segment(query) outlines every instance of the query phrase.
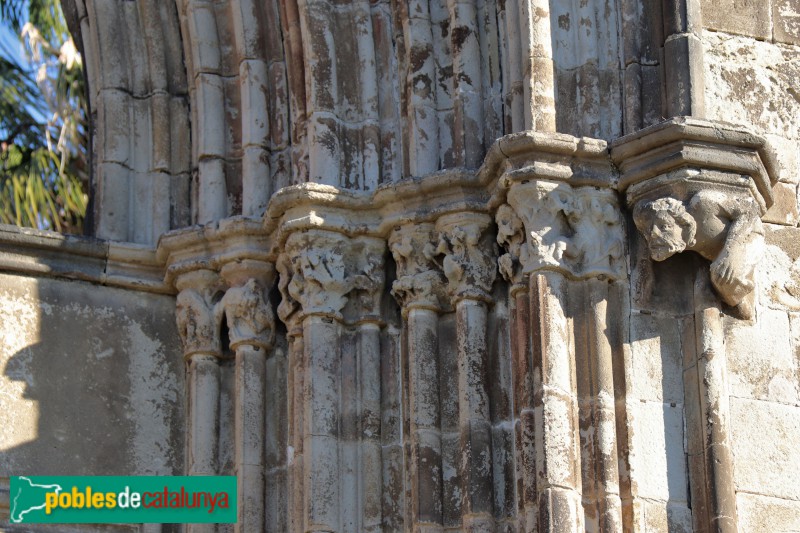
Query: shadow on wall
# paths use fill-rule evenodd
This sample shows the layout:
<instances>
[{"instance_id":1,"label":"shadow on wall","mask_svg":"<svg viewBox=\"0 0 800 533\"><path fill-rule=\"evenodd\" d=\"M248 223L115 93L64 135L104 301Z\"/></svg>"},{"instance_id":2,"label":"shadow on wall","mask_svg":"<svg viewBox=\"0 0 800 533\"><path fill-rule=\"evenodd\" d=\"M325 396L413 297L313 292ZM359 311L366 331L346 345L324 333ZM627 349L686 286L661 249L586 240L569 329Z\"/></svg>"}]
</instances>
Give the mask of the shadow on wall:
<instances>
[{"instance_id":1,"label":"shadow on wall","mask_svg":"<svg viewBox=\"0 0 800 533\"><path fill-rule=\"evenodd\" d=\"M174 319L174 297L130 291L79 281L33 277L0 273L0 478L0 531L34 531L8 526L8 477L18 475L180 475L183 467L183 393L184 369ZM74 531L163 531L152 526L83 526ZM65 526L54 529L36 526L35 531L73 531Z\"/></svg>"}]
</instances>

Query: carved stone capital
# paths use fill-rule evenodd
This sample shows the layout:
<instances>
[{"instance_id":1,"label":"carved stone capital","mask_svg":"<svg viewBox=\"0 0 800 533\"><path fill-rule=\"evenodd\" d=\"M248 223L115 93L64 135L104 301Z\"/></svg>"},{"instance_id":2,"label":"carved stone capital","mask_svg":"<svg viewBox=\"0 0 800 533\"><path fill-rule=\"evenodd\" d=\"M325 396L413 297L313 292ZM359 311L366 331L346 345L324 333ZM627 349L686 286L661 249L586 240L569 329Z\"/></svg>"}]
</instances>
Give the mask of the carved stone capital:
<instances>
[{"instance_id":1,"label":"carved stone capital","mask_svg":"<svg viewBox=\"0 0 800 533\"><path fill-rule=\"evenodd\" d=\"M303 232L295 232L287 238L283 252L279 257L276 265L280 276L279 289L282 295L282 301L279 307L279 315L285 323L292 324L294 320L311 315L325 315L341 320L351 292L356 291L360 294L358 304L364 308L361 312L372 314L378 304L378 286L382 284L382 260L374 253L366 253L366 257L356 258L356 251L375 250L375 243L366 244L360 240L356 242L340 233L322 230L311 230Z\"/></svg>"},{"instance_id":2,"label":"carved stone capital","mask_svg":"<svg viewBox=\"0 0 800 533\"><path fill-rule=\"evenodd\" d=\"M513 183L507 194L507 203L498 208L495 219L498 225L498 241L508 251L499 258L500 271L511 283L520 283L524 276L539 270L557 270L578 278L598 276L616 280L624 276L623 251L623 233L621 223L621 215L615 193L611 190L592 187L573 187L560 181L533 180L522 183Z\"/></svg>"},{"instance_id":3,"label":"carved stone capital","mask_svg":"<svg viewBox=\"0 0 800 533\"><path fill-rule=\"evenodd\" d=\"M497 251L491 235L488 230L492 221L490 216L483 213L467 212L446 215L437 220L436 227L439 232L439 240L436 252L442 255L442 269L448 281L448 292L453 303L463 299L470 299L490 301L491 288L496 278L497 268Z\"/></svg>"},{"instance_id":4,"label":"carved stone capital","mask_svg":"<svg viewBox=\"0 0 800 533\"><path fill-rule=\"evenodd\" d=\"M249 345L267 351L274 344L275 334L275 317L267 296L274 277L274 269L269 263L251 260L229 262L222 267L221 275L231 286L217 305L217 312L223 314L227 321L231 349L235 349L240 345Z\"/></svg>"},{"instance_id":5,"label":"carved stone capital","mask_svg":"<svg viewBox=\"0 0 800 533\"><path fill-rule=\"evenodd\" d=\"M290 307L294 301L304 316L313 315L326 315L341 318L341 312L347 302L347 295L352 288L352 283L346 278L344 258L344 253L346 237L338 233L311 230L307 232L295 233L289 236L285 244L285 254L288 258L288 264L283 260L282 265L288 278L281 284Z\"/></svg>"},{"instance_id":6,"label":"carved stone capital","mask_svg":"<svg viewBox=\"0 0 800 533\"><path fill-rule=\"evenodd\" d=\"M222 295L222 289L218 275L211 270L202 269L182 273L176 280L176 286L179 292L176 298L176 320L179 334L183 344L185 358L189 358L195 355L209 355L220 358L222 354L219 332L220 328L219 318L215 312L215 305Z\"/></svg>"},{"instance_id":7,"label":"carved stone capital","mask_svg":"<svg viewBox=\"0 0 800 533\"><path fill-rule=\"evenodd\" d=\"M350 309L346 309L346 315L351 317L353 322L381 322L381 299L385 283L385 264L386 244L383 239L367 237L359 237L351 240L349 250L347 263L350 271L353 272L353 287L350 299Z\"/></svg>"},{"instance_id":8,"label":"carved stone capital","mask_svg":"<svg viewBox=\"0 0 800 533\"><path fill-rule=\"evenodd\" d=\"M404 309L421 308L440 310L445 307L446 301L444 290L446 281L436 261L438 240L433 224L423 223L421 224L408 224L394 229L389 238L389 247L397 266L397 278L392 287L392 294Z\"/></svg>"}]
</instances>

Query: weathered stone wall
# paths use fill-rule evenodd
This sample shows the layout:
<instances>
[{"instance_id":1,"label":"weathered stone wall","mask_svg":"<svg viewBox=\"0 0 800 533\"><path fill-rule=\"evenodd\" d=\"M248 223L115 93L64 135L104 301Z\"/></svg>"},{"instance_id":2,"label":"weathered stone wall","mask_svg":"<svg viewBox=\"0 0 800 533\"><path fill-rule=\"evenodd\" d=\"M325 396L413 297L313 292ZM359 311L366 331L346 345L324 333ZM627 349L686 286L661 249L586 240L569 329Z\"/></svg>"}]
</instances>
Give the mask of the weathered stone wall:
<instances>
[{"instance_id":1,"label":"weathered stone wall","mask_svg":"<svg viewBox=\"0 0 800 533\"><path fill-rule=\"evenodd\" d=\"M791 1L776 0L771 2L750 2L731 4L703 3L706 92L706 107L709 118L747 125L768 139L775 150L780 164L780 182L775 187L776 204L768 215L766 259L759 269L759 315L755 322L747 323L727 318L725 326L729 358L733 450L736 463L737 502L744 531L792 531L800 528L800 509L797 492L785 472L796 470L800 457L795 446L788 444L798 439L798 393L800 386L797 305L795 284L797 252L797 186L800 176L797 84L800 52L800 27L797 22L800 5Z\"/></svg>"},{"instance_id":2,"label":"weathered stone wall","mask_svg":"<svg viewBox=\"0 0 800 533\"><path fill-rule=\"evenodd\" d=\"M0 419L0 520L7 520L9 475L179 475L183 470L184 368L180 357L174 357L180 346L174 323L174 297L102 286L94 283L32 276L19 273L0 273L0 388L3 392L3 407ZM73 257L73 272L85 271L85 265Z\"/></svg>"},{"instance_id":3,"label":"weathered stone wall","mask_svg":"<svg viewBox=\"0 0 800 533\"><path fill-rule=\"evenodd\" d=\"M5 232L0 240L0 266L20 280L8 297L40 320L40 331L14 337L21 355L68 327L88 332L55 353L86 358L112 349L124 355L93 360L74 381L107 396L119 383L134 385L145 363L159 361L175 373L148 401L187 396L187 415L175 406L172 422L127 428L134 442L157 430L169 448L162 471L238 475L240 495L239 524L233 528L193 525L187 531L570 531L625 532L676 531L791 531L798 528L799 494L787 473L796 470L800 388L800 258L798 245L798 34L792 1L754 2L583 0L271 1L267 2L75 0L65 4L85 50L95 119L95 229L102 242ZM83 304L87 316L68 315L62 293ZM114 324L124 336L96 339L96 329ZM112 420L125 403L102 405ZM177 439L185 437L188 454L183 466ZM141 469L136 453L121 458Z\"/></svg>"}]
</instances>

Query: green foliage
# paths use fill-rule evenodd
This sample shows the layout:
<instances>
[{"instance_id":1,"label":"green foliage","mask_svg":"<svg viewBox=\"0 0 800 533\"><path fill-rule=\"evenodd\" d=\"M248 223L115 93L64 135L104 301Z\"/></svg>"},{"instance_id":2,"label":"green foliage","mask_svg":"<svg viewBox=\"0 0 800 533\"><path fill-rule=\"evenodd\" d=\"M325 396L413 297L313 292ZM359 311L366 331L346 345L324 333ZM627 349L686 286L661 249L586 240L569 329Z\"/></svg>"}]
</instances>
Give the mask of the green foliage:
<instances>
[{"instance_id":1,"label":"green foliage","mask_svg":"<svg viewBox=\"0 0 800 533\"><path fill-rule=\"evenodd\" d=\"M67 29L57 0L0 0L0 18L25 41L28 64L18 63L7 50L0 50L0 222L67 232L81 232L87 204L86 186L88 182L86 102L82 64Z\"/></svg>"}]
</instances>

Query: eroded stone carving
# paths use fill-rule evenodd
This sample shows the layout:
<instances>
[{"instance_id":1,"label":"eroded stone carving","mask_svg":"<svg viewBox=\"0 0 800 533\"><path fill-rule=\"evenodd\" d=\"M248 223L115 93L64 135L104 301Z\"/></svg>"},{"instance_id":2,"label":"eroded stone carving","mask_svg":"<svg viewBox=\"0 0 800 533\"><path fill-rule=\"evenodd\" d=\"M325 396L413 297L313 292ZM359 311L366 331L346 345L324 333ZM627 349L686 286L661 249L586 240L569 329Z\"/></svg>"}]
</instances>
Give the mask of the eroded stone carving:
<instances>
[{"instance_id":1,"label":"eroded stone carving","mask_svg":"<svg viewBox=\"0 0 800 533\"><path fill-rule=\"evenodd\" d=\"M444 287L445 280L436 262L437 251L434 230L432 224L405 225L395 229L389 237L389 246L397 267L397 279L392 286L392 294L404 308L415 307L439 310L445 306Z\"/></svg>"},{"instance_id":2,"label":"eroded stone carving","mask_svg":"<svg viewBox=\"0 0 800 533\"><path fill-rule=\"evenodd\" d=\"M522 221L508 204L503 204L498 209L496 215L496 221L498 229L497 238L497 243L508 251L498 258L499 271L507 281L516 284L521 282L523 277L521 269L522 254L527 254L525 247L525 231Z\"/></svg>"},{"instance_id":3,"label":"eroded stone carving","mask_svg":"<svg viewBox=\"0 0 800 533\"><path fill-rule=\"evenodd\" d=\"M356 262L355 271L360 272L353 277L353 295L352 299L355 307L356 320L363 320L371 317L375 319L379 318L381 297L385 282L384 260L385 244L382 239L355 240L351 256Z\"/></svg>"},{"instance_id":4,"label":"eroded stone carving","mask_svg":"<svg viewBox=\"0 0 800 533\"><path fill-rule=\"evenodd\" d=\"M495 261L497 254L487 230L491 220L487 215L472 213L465 213L446 217L437 224L441 229L436 253L443 255L442 269L448 281L448 291L452 300L456 301L465 298L489 300L497 269Z\"/></svg>"},{"instance_id":5,"label":"eroded stone carving","mask_svg":"<svg viewBox=\"0 0 800 533\"><path fill-rule=\"evenodd\" d=\"M176 300L176 320L178 331L183 343L185 357L188 358L196 354L205 354L220 357L222 353L219 334L219 321L214 309L216 303L219 299L220 294L217 275L210 271L196 271L182 275L176 283L179 290Z\"/></svg>"},{"instance_id":6,"label":"eroded stone carving","mask_svg":"<svg viewBox=\"0 0 800 533\"><path fill-rule=\"evenodd\" d=\"M305 232L289 235L285 245L286 251L278 261L278 268L281 278L279 286L285 301L279 310L284 320L294 313L294 308L298 304L304 315L327 315L341 318L341 312L348 300L347 295L354 287L354 279L346 277L343 247L346 237L337 233L321 231Z\"/></svg>"},{"instance_id":7,"label":"eroded stone carving","mask_svg":"<svg viewBox=\"0 0 800 533\"><path fill-rule=\"evenodd\" d=\"M242 286L229 288L218 305L218 309L225 314L229 330L230 346L234 351L239 344L247 344L267 350L273 345L275 337L275 318L271 307L265 298L265 288L255 279L251 278Z\"/></svg>"},{"instance_id":8,"label":"eroded stone carving","mask_svg":"<svg viewBox=\"0 0 800 533\"><path fill-rule=\"evenodd\" d=\"M339 233L327 231L311 231L293 234L287 239L284 252L279 256L276 265L279 275L278 287L283 298L278 308L278 315L285 324L291 324L302 315L326 315L341 319L346 308L347 319L361 320L380 315L380 298L385 281L383 255L386 247L381 239L365 238L351 239Z\"/></svg>"},{"instance_id":9,"label":"eroded stone carving","mask_svg":"<svg viewBox=\"0 0 800 533\"><path fill-rule=\"evenodd\" d=\"M669 196L646 202L641 202L635 206L633 215L636 226L647 241L651 258L659 262L687 250L695 251L710 261L710 279L716 291L726 304L737 307L744 318L752 317L754 278L755 267L764 252L764 232L757 207L753 199L743 194L733 194L711 190L697 192L685 202Z\"/></svg>"},{"instance_id":10,"label":"eroded stone carving","mask_svg":"<svg viewBox=\"0 0 800 533\"><path fill-rule=\"evenodd\" d=\"M499 207L495 218L498 225L498 242L508 250L499 260L501 272L508 280L518 283L523 275L542 269L560 270L577 277L599 276L617 279L623 276L623 245L622 230L617 199L612 191L588 187L574 188L564 183L540 180L526 183L514 184L507 194L508 204Z\"/></svg>"}]
</instances>

